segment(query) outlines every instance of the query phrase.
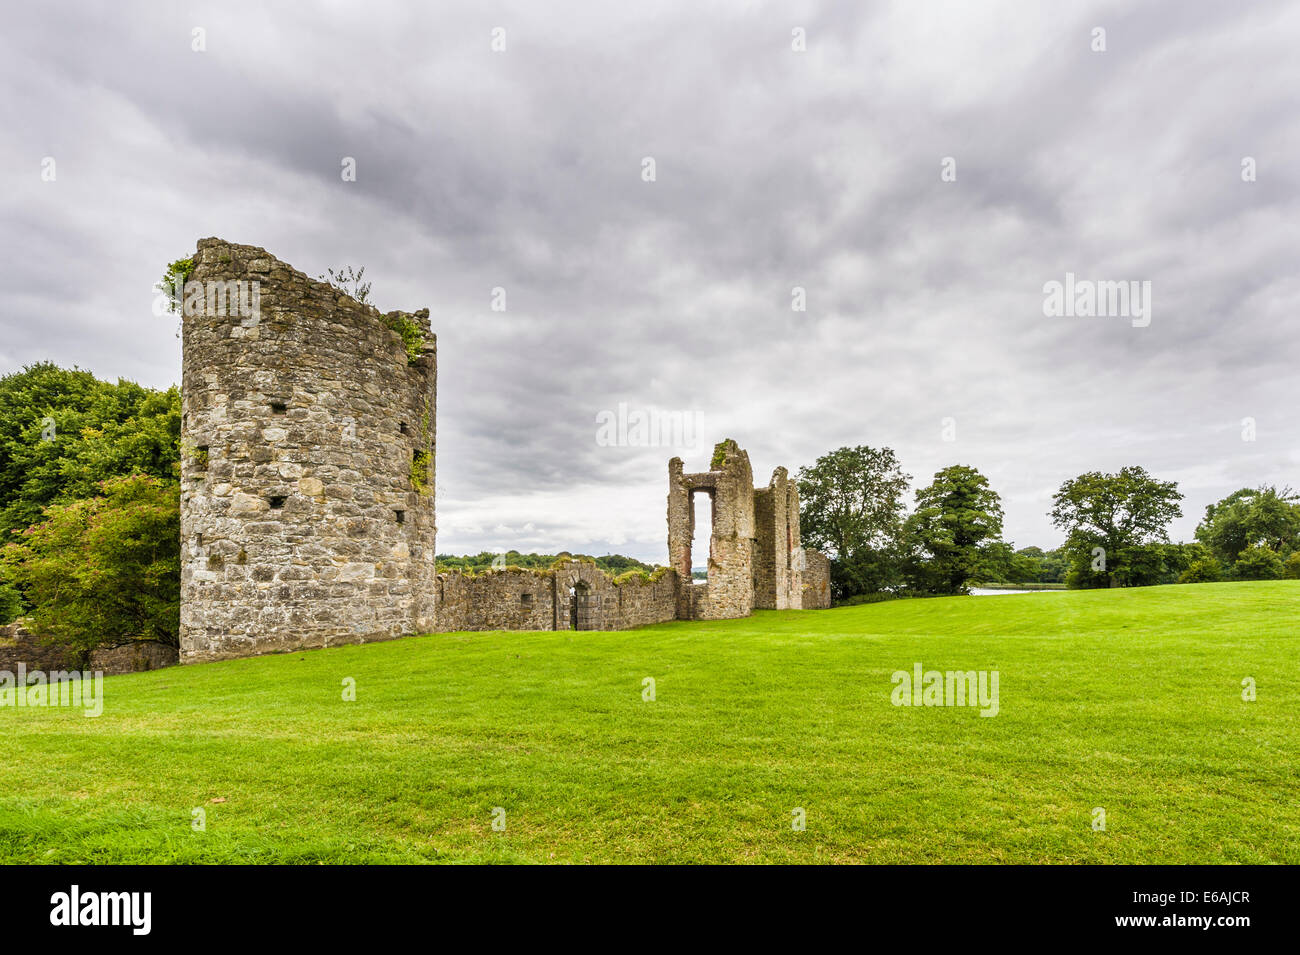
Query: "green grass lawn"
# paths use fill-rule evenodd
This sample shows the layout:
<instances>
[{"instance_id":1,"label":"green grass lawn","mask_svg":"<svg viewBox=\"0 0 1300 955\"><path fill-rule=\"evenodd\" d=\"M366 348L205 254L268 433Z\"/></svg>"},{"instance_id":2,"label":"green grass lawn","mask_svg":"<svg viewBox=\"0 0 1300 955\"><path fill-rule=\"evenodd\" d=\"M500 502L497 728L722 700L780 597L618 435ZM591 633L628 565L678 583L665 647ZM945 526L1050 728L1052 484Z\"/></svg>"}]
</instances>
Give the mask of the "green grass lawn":
<instances>
[{"instance_id":1,"label":"green grass lawn","mask_svg":"<svg viewBox=\"0 0 1300 955\"><path fill-rule=\"evenodd\" d=\"M1300 580L902 601L817 612L760 612L745 620L670 624L621 633L457 633L105 678L105 713L95 720L73 710L0 708L0 862L371 862L378 861L1158 863L1300 862ZM1000 713L987 719L975 709L891 706L892 672L924 668L1000 671ZM1244 677L1256 680L1258 700L1242 701ZM1093 807L1106 809L1106 831L1093 831ZM655 679L656 700L642 701L643 678ZM190 827L197 806L206 810L206 832ZM356 680L356 702L341 699L348 676ZM493 831L493 808L505 809L505 831ZM793 809L806 813L806 831L792 830Z\"/></svg>"}]
</instances>

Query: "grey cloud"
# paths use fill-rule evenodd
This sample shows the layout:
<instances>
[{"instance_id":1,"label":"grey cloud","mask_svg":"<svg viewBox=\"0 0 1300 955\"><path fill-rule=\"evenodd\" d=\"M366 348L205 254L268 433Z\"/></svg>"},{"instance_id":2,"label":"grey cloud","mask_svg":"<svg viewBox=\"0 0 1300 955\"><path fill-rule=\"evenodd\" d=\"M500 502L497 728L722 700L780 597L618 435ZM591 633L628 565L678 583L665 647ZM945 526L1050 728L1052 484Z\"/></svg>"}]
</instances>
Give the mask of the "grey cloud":
<instances>
[{"instance_id":1,"label":"grey cloud","mask_svg":"<svg viewBox=\"0 0 1300 955\"><path fill-rule=\"evenodd\" d=\"M1293 481L1299 428L1290 409L1296 357L1297 122L1299 15L1284 3L1164 3L1132 9L1124 4L825 4L735 7L511 4L419 8L383 3L311 13L265 5L44 7L10 13L0 45L0 75L23 94L0 103L4 263L0 268L1 372L44 358L166 386L180 377L173 322L150 315L151 286L164 265L210 234L263 246L311 275L346 262L366 266L381 308L431 308L439 345L439 548L619 549L662 561L665 460L679 449L598 447L595 415L620 403L701 414L708 432L687 466L702 466L711 441L733 435L749 448L760 481L779 463L793 469L840 444L892 445L918 482L957 460L983 468L1004 494L1008 535L1021 544L1058 542L1044 514L1051 491L1078 471L1137 463L1184 482L1187 536L1206 503L1244 484ZM1069 271L1088 278L1153 280L1156 312L1145 330L1118 319L1046 319L1041 286ZM38 182L43 155L59 158L59 182ZM1257 156L1260 181L1241 183L1239 161ZM1089 30L1106 26L1109 51L1090 53ZM807 27L808 52L789 50L791 27ZM1239 420L1258 417L1258 441L1240 441ZM791 287L807 288L808 312L790 312ZM507 28L507 52L488 50L490 28ZM339 180L341 157L357 158L358 182ZM207 28L208 52L190 51L190 28ZM641 157L656 157L658 182L640 181ZM959 180L940 183L939 161L953 155ZM491 312L489 293L506 287L510 310ZM955 417L958 441L941 441L940 420Z\"/></svg>"}]
</instances>

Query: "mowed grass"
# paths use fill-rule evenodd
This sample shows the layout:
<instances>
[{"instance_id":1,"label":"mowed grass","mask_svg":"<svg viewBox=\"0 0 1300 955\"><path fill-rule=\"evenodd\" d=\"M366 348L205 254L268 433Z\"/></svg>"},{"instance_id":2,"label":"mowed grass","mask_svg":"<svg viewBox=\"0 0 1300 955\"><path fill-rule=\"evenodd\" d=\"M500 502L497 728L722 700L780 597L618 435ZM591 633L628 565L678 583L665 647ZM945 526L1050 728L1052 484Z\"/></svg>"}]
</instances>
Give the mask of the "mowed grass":
<instances>
[{"instance_id":1,"label":"mowed grass","mask_svg":"<svg viewBox=\"0 0 1300 955\"><path fill-rule=\"evenodd\" d=\"M463 633L187 667L105 679L105 713L95 720L69 710L0 708L0 862L540 862L1193 863L1300 862L1300 644L1300 581L903 601L819 612L760 612L746 620L670 624L621 633ZM984 719L977 709L891 706L892 672L926 668L1000 671L1000 713ZM1245 677L1256 680L1258 700L1241 699ZM1093 807L1106 810L1106 831L1093 831ZM655 701L642 701L644 677L655 679ZM206 832L191 828L195 807L206 812ZM348 676L356 680L356 702L341 699ZM791 828L795 808L806 813L806 831ZM493 830L494 808L504 808L505 831Z\"/></svg>"}]
</instances>

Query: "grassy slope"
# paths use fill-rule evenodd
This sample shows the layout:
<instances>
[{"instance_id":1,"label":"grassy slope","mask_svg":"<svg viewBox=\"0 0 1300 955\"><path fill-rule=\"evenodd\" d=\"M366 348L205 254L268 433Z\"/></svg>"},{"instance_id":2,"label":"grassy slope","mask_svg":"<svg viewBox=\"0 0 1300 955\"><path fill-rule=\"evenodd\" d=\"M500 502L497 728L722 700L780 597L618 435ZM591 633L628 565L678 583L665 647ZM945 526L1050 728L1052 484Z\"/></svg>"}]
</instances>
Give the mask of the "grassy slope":
<instances>
[{"instance_id":1,"label":"grassy slope","mask_svg":"<svg viewBox=\"0 0 1300 955\"><path fill-rule=\"evenodd\" d=\"M1300 735L1299 581L893 602L824 612L761 612L747 620L671 624L624 633L459 633L107 678L105 715L96 720L69 711L0 709L0 861L417 861L421 860L1015 862L1300 862L1296 748ZM974 709L892 707L890 673L919 661L936 669L999 669L1002 713L982 719ZM190 831L191 807L207 808L207 832ZM1256 703L1240 699L1245 675L1259 683ZM1107 832L1091 830L1091 809L1107 809ZM807 831L791 831L791 808L806 809ZM341 681L356 678L358 701L341 701ZM507 808L507 831L490 828L495 806ZM640 699L645 676L657 680L657 701Z\"/></svg>"}]
</instances>

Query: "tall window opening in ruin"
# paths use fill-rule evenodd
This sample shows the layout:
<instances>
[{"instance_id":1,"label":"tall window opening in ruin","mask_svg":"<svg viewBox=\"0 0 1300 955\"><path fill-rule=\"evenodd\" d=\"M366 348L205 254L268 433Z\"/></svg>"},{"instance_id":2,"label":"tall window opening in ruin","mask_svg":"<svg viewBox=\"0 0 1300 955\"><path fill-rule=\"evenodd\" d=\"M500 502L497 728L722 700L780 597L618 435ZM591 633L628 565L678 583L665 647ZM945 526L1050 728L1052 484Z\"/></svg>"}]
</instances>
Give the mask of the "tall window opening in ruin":
<instances>
[{"instance_id":1,"label":"tall window opening in ruin","mask_svg":"<svg viewBox=\"0 0 1300 955\"><path fill-rule=\"evenodd\" d=\"M694 512L694 528L691 547L692 583L698 585L706 584L708 580L708 564L711 557L711 544L713 533L713 497L708 491L697 491L692 494L692 504Z\"/></svg>"}]
</instances>

